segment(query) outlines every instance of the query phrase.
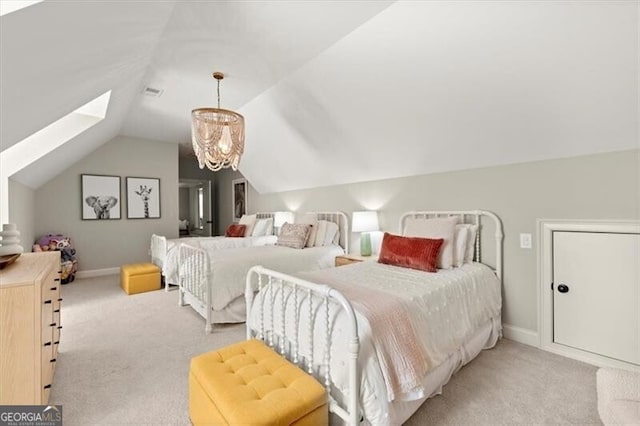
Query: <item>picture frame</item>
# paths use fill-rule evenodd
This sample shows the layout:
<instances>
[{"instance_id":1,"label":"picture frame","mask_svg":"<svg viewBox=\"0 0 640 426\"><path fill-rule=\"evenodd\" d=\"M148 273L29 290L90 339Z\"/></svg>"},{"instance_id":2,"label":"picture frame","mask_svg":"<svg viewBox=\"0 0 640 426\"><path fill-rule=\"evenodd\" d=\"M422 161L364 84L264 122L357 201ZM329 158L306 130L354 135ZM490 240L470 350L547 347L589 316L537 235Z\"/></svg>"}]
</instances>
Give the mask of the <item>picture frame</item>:
<instances>
[{"instance_id":1,"label":"picture frame","mask_svg":"<svg viewBox=\"0 0 640 426\"><path fill-rule=\"evenodd\" d=\"M126 177L127 207L127 219L156 219L161 217L160 186L160 178L136 177Z\"/></svg>"},{"instance_id":2,"label":"picture frame","mask_svg":"<svg viewBox=\"0 0 640 426\"><path fill-rule=\"evenodd\" d=\"M233 222L238 222L241 218L247 211L247 195L248 191L247 180L243 178L232 180L232 196L233 218Z\"/></svg>"},{"instance_id":3,"label":"picture frame","mask_svg":"<svg viewBox=\"0 0 640 426\"><path fill-rule=\"evenodd\" d=\"M82 220L117 220L121 219L121 180L120 176L103 175L85 174L81 174L81 216Z\"/></svg>"}]
</instances>

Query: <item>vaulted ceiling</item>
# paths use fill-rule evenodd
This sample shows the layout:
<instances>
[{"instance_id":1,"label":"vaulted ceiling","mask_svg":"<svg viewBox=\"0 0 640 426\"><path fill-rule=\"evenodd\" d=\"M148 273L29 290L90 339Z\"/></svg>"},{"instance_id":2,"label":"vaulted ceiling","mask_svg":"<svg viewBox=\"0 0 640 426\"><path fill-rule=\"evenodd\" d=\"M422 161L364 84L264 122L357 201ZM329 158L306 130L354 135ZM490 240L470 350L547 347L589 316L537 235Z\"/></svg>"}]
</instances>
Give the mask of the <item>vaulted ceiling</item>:
<instances>
[{"instance_id":1,"label":"vaulted ceiling","mask_svg":"<svg viewBox=\"0 0 640 426\"><path fill-rule=\"evenodd\" d=\"M2 151L110 89L113 93L106 119L13 176L34 189L118 134L190 145L190 110L215 104L215 82L210 75L215 70L227 74L221 85L222 105L246 116L246 150L239 169L259 192L271 192L627 149L638 148L638 1L475 1L259 1L65 2L49 0L0 17L0 147ZM143 95L146 86L162 90L160 98Z\"/></svg>"}]
</instances>

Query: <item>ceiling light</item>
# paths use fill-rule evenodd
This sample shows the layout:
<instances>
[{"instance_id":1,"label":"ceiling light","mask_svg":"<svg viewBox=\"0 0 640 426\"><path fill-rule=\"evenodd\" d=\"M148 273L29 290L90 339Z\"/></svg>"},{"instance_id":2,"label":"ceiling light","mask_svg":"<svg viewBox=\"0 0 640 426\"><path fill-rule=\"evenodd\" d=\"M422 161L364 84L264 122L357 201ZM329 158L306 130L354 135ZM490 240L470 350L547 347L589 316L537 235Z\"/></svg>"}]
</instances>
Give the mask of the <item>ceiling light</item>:
<instances>
[{"instance_id":1,"label":"ceiling light","mask_svg":"<svg viewBox=\"0 0 640 426\"><path fill-rule=\"evenodd\" d=\"M192 110L192 142L194 151L201 169L206 165L210 170L215 171L230 167L234 170L237 170L239 162L244 150L244 140L245 136L244 123L244 117L238 113L220 108L220 82L224 77L224 73L214 71L213 76L217 81L217 90L218 108L200 108Z\"/></svg>"}]
</instances>

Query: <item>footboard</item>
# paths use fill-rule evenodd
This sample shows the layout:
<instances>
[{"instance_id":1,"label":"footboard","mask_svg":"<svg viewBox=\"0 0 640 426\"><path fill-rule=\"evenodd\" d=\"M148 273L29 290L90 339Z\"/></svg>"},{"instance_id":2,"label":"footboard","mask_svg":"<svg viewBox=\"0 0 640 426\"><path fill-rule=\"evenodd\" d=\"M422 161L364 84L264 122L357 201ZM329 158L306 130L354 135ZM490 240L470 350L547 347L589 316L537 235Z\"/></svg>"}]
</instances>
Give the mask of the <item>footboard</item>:
<instances>
[{"instance_id":1,"label":"footboard","mask_svg":"<svg viewBox=\"0 0 640 426\"><path fill-rule=\"evenodd\" d=\"M340 292L328 286L317 284L255 265L247 274L245 295L247 308L247 338L257 338L262 340L292 362L313 376L326 387L329 398L330 411L342 418L349 425L357 425L359 421L359 411L358 406L360 398L358 363L360 346L356 316L350 303ZM341 393L342 397L336 397L331 365L332 328L339 314L346 315L346 324L344 332L348 337L347 356L347 372L348 378L347 389L342 389ZM319 350L323 355L323 359L317 359Z\"/></svg>"},{"instance_id":2,"label":"footboard","mask_svg":"<svg viewBox=\"0 0 640 426\"><path fill-rule=\"evenodd\" d=\"M162 269L166 260L167 252L167 241L166 237L152 233L150 246L151 258L151 262Z\"/></svg>"},{"instance_id":3,"label":"footboard","mask_svg":"<svg viewBox=\"0 0 640 426\"><path fill-rule=\"evenodd\" d=\"M202 316L206 319L205 332L209 334L212 330L212 303L211 296L212 290L209 285L210 271L209 260L206 251L182 243L179 247L179 305L182 306L188 304Z\"/></svg>"}]
</instances>

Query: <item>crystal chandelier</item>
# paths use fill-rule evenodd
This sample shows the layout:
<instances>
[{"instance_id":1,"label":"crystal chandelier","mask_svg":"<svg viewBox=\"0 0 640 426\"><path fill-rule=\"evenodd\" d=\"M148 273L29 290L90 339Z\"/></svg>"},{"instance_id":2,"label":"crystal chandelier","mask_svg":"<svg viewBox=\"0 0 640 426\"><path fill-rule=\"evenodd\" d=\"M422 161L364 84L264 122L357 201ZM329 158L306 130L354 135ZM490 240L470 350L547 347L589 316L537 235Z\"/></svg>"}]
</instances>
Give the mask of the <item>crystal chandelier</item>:
<instances>
[{"instance_id":1,"label":"crystal chandelier","mask_svg":"<svg viewBox=\"0 0 640 426\"><path fill-rule=\"evenodd\" d=\"M218 108L200 108L192 110L192 145L201 170L206 166L214 172L230 166L233 170L237 170L239 162L244 150L244 117L233 111L220 108L220 82L224 77L224 73L214 71L213 76L217 81L217 90Z\"/></svg>"}]
</instances>

